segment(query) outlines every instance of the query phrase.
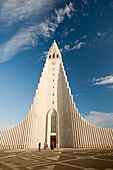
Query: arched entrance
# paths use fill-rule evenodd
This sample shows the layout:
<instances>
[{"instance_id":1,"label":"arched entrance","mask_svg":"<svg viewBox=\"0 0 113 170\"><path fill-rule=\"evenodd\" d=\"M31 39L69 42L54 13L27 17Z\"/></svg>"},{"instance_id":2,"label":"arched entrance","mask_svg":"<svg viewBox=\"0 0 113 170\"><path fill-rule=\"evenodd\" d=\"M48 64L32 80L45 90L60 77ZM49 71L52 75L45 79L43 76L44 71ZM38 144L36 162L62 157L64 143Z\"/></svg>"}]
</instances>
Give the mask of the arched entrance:
<instances>
[{"instance_id":1,"label":"arched entrance","mask_svg":"<svg viewBox=\"0 0 113 170\"><path fill-rule=\"evenodd\" d=\"M46 133L45 142L48 146L49 148L50 146L51 141L54 141L55 143L55 148L58 144L59 142L58 138L59 140L58 127L59 129L58 124L58 114L56 110L54 109L50 109L48 113L47 112L46 121Z\"/></svg>"}]
</instances>

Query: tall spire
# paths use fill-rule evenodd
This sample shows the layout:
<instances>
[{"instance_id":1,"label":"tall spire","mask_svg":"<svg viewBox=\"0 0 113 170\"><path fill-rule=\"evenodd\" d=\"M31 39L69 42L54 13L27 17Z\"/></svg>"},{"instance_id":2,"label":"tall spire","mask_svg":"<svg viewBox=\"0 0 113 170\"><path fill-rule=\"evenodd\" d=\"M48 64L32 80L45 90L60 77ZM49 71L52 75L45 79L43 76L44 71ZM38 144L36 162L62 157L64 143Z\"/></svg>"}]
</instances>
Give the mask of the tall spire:
<instances>
[{"instance_id":1,"label":"tall spire","mask_svg":"<svg viewBox=\"0 0 113 170\"><path fill-rule=\"evenodd\" d=\"M62 60L61 54L59 49L57 45L55 39L53 43L51 46L47 55L47 59L51 59L49 58L53 59L51 58L55 59L53 58L60 58L58 59Z\"/></svg>"}]
</instances>

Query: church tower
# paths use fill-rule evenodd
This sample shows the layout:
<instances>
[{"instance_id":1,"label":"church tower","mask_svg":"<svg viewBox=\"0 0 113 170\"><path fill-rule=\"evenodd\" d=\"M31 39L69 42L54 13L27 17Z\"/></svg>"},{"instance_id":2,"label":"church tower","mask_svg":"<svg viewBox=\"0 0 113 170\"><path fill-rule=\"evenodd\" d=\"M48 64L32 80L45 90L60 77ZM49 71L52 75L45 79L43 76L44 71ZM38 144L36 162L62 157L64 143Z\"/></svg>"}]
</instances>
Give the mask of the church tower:
<instances>
[{"instance_id":1,"label":"church tower","mask_svg":"<svg viewBox=\"0 0 113 170\"><path fill-rule=\"evenodd\" d=\"M61 147L72 147L72 127L70 109L70 101L74 108L74 105L72 99L72 98L68 84L62 61L62 57L57 45L55 41L54 41L47 55L46 61L38 87L36 95L37 105L37 118L37 125L38 127L36 128L38 133L36 139L37 137L37 141L39 141L42 143L47 143L50 148L51 139L52 140L54 140L56 144L57 144Z\"/></svg>"},{"instance_id":2,"label":"church tower","mask_svg":"<svg viewBox=\"0 0 113 170\"><path fill-rule=\"evenodd\" d=\"M4 131L0 131L0 149L11 149L16 148L14 149L23 148L38 148L38 143L42 143L41 144L42 149L46 143L49 147L52 140L54 140L57 146L61 148L104 148L109 147L109 148L113 147L113 129L109 129L95 126L89 123L82 118L75 105L68 83L63 64L61 54L55 41L54 41L48 52L43 70L33 102L27 115L23 121L15 127Z\"/></svg>"}]
</instances>

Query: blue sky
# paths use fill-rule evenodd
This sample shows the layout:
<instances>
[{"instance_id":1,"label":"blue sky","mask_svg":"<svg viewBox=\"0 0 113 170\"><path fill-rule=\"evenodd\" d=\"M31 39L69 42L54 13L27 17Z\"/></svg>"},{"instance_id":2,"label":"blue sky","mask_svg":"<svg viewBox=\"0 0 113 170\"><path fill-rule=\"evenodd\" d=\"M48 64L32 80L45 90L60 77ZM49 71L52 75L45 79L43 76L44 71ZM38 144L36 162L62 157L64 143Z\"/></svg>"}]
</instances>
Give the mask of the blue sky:
<instances>
[{"instance_id":1,"label":"blue sky","mask_svg":"<svg viewBox=\"0 0 113 170\"><path fill-rule=\"evenodd\" d=\"M53 0L12 0L0 1L0 129L6 129L16 125L23 120L27 113L33 100L35 93L45 61L46 54L54 40L56 40L62 55L64 65L74 100L79 111L84 118L91 123L99 126L113 128L113 0L62 0L53 1Z\"/></svg>"}]
</instances>

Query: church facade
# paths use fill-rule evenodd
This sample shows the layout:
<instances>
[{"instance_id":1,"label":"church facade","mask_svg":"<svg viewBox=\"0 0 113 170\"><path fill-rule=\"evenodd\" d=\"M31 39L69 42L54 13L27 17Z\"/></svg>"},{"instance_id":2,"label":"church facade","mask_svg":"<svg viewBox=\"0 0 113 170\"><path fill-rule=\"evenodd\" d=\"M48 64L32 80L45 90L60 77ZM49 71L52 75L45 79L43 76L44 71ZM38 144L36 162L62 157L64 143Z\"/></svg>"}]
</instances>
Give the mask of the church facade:
<instances>
[{"instance_id":1,"label":"church facade","mask_svg":"<svg viewBox=\"0 0 113 170\"><path fill-rule=\"evenodd\" d=\"M54 41L47 55L46 61L43 69L39 84L34 97L33 102L27 115L23 121L15 127L4 131L0 131L0 149L14 149L25 148L23 149L32 148L37 148L40 142L43 149L45 144L49 147L52 140L56 143L56 147L63 148L113 148L113 129L104 128L92 125L82 118L73 100L70 89L65 72L62 60L61 54L55 41Z\"/></svg>"}]
</instances>

